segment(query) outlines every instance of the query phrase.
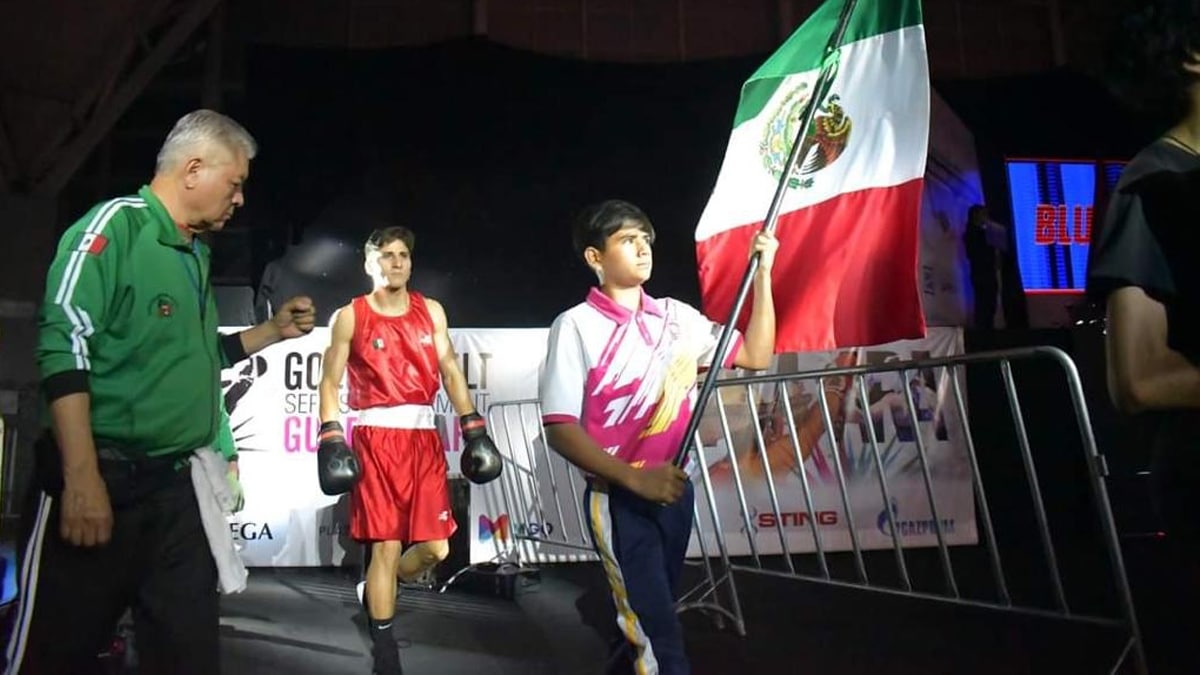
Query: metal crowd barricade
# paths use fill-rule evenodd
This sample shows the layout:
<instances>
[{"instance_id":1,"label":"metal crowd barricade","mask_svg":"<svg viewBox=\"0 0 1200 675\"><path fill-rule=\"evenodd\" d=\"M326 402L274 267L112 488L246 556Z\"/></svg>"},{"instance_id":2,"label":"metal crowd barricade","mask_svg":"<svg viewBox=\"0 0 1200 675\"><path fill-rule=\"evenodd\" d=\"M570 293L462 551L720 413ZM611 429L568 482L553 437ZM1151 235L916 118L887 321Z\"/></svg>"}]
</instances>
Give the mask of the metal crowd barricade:
<instances>
[{"instance_id":1,"label":"metal crowd barricade","mask_svg":"<svg viewBox=\"0 0 1200 675\"><path fill-rule=\"evenodd\" d=\"M578 469L548 448L542 431L540 403L535 399L492 403L487 410L489 427L503 460L503 469L499 478L489 486L485 498L496 499L493 511L506 514L504 535L493 537L495 553L488 561L470 564L459 570L444 583L440 589L442 593L465 573L483 571L503 575L518 575L532 572L538 563L598 560L588 538L580 500L583 493L584 479ZM552 525L535 528L529 527L531 523Z\"/></svg>"},{"instance_id":2,"label":"metal crowd barricade","mask_svg":"<svg viewBox=\"0 0 1200 675\"><path fill-rule=\"evenodd\" d=\"M715 441L697 432L691 450L703 489L697 491L697 502L704 500L715 541L721 574L712 573L689 593L717 601L723 614L732 618L739 633L746 632L736 582L737 573L805 580L1036 616L1057 618L1120 630L1126 639L1112 670L1131 662L1141 674L1147 671L1138 624L1104 480L1107 470L1096 444L1077 369L1068 354L1054 347L1032 347L939 358L735 378L720 381L706 410L717 417L720 429ZM1075 611L1065 593L1058 550L1052 532L1012 368L1015 361L1046 361L1062 370L1084 452L1091 497L1108 560L1119 616L1103 616ZM1043 560L1053 600L1048 608L1015 600L1006 573L966 407L962 382L967 364L998 368L1005 392ZM947 523L939 509L927 448L928 429L923 431L908 375L928 371L939 372L950 388L965 442L976 515L983 537L979 543L986 548L995 599L967 598L961 591L947 541ZM911 440L930 517L920 522L932 525L942 580L942 592L915 589L907 562L914 550L904 542L885 463L893 460L894 447L884 447L873 423L866 384L868 376L899 375L903 393L903 405L916 432ZM809 466L805 459L788 389L802 382L814 383L823 436L835 458L824 479L840 494L840 511L848 528L854 580L836 579L829 570L827 533L818 527ZM791 444L792 481L800 493L790 500L807 508L806 524L818 573L799 572L785 529L790 514L796 522L796 511L781 510L780 475L771 467L762 416L755 400L764 392L774 393L785 429L775 433ZM875 478L881 533L887 525L895 562L896 585L874 584L867 572L844 469L855 461ZM742 419L752 419L751 440L763 463L762 476L773 517L764 520L775 528L781 555L769 557L759 550L754 508L748 505L746 481L733 450L736 446L731 415L739 409L727 401L744 397L748 410ZM730 554L729 526L723 529L710 468L722 458L710 456L721 442L729 454L724 466L735 489L740 530L745 534L745 554ZM862 457L848 457L834 423L829 400L832 388L843 400L854 394L865 434ZM829 386L840 381L845 389Z\"/></svg>"},{"instance_id":3,"label":"metal crowd barricade","mask_svg":"<svg viewBox=\"0 0 1200 675\"><path fill-rule=\"evenodd\" d=\"M530 573L541 563L597 561L582 506L585 482L582 472L548 447L542 427L540 402L534 399L492 403L488 409L489 427L503 459L503 472L482 496L496 501L491 511L508 514L507 537L493 536L494 554L487 561L467 565L448 578L440 588L443 593L465 573L482 572L509 576ZM724 580L715 577L708 550L704 548L699 565L703 567L707 582L684 595L680 602L680 610L697 609L714 612L718 625L723 625L722 614L733 616L713 599L710 589L719 588ZM698 529L698 541L704 546L703 529ZM695 518L696 528L702 528L701 519Z\"/></svg>"},{"instance_id":4,"label":"metal crowd barricade","mask_svg":"<svg viewBox=\"0 0 1200 675\"><path fill-rule=\"evenodd\" d=\"M1147 665L1106 488L1104 459L1097 450L1078 372L1069 355L1053 347L1034 347L975 354L719 380L690 451L690 470L697 485L691 566L701 568L701 581L681 596L677 611L702 610L720 626L728 620L739 635L747 634L736 578L742 574L811 581L1033 616L1050 617L1121 630L1126 638L1113 670L1128 662L1145 674ZM515 523L553 523L553 527L521 527L511 522L507 539L495 537L495 555L485 563L466 566L442 585L443 592L463 573L486 566L501 574L523 574L546 562L596 561L581 504L585 480L579 471L546 445L537 400L494 403L487 411L491 429L503 456L504 470L487 496L492 511L510 514ZM1092 502L1109 563L1118 616L1100 616L1073 608L1064 589L1061 565L1011 364L1025 361L1048 362L1062 371L1082 446ZM967 365L998 370L1011 417L1016 451L1037 530L1037 542L1052 599L1043 608L1024 602L1012 591L1012 570L1006 570L966 405L963 382ZM930 460L928 420L923 422L909 382L911 373L939 372L947 408L957 416L966 457L963 480L979 531L994 598L973 598L963 591L950 551L951 543ZM920 522L927 542L910 542L896 511L897 488L885 469L898 461L903 446L880 438L872 414L867 379L898 375L903 393L893 404L901 407L913 429L907 442L912 485L898 486L925 502L930 516ZM724 500L736 503L722 518L713 475L722 458L714 455L721 442L731 455L738 421L762 459L761 476L770 511L756 513L748 501L746 479L738 461L728 461ZM893 560L895 581L891 586L869 575L854 506L867 495L879 509L878 562ZM918 588L909 567L916 550L935 551L941 591ZM856 456L849 453L835 421L850 399L860 412L859 432L865 437ZM761 408L762 392L770 392L778 414L770 418L772 443L786 445L791 467L773 467ZM793 387L805 382L815 384L815 414L798 423L793 410ZM829 559L833 550L848 552L853 579L835 578ZM802 456L805 443L824 437L834 461ZM793 550L785 525L805 531L810 550ZM824 508L816 502L814 477L837 493ZM821 513L848 527L839 541L824 528ZM739 529L745 536L745 554L731 554L729 533ZM771 550L761 550L756 531L774 529ZM846 469L852 468L861 481L852 486ZM806 562L818 571L804 573L797 562ZM835 410L829 399L835 394L842 408Z\"/></svg>"}]
</instances>

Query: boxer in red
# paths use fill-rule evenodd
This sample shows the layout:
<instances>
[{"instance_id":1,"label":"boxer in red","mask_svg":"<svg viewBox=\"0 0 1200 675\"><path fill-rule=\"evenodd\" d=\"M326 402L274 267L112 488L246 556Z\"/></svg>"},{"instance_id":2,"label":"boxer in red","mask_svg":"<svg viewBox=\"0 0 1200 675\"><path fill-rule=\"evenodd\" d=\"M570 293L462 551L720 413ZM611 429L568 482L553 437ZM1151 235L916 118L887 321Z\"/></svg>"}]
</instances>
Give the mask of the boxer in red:
<instances>
[{"instance_id":1,"label":"boxer in red","mask_svg":"<svg viewBox=\"0 0 1200 675\"><path fill-rule=\"evenodd\" d=\"M339 388L344 374L348 373L348 407L359 412L352 438L353 457L357 462L341 485L351 490L350 536L370 545L364 596L369 617L375 673L401 673L397 644L391 627L395 611L398 578L411 581L446 558L449 551L448 539L457 527L450 507L443 445L435 427L433 401L442 384L457 414L469 452L472 445L493 445L476 410L450 340L445 312L441 304L407 288L412 268L413 233L404 227L390 227L373 232L366 245L366 270L376 281L375 290L339 309L333 322L331 343L325 353L320 391L321 437L324 454L349 456L339 418ZM322 487L328 491L329 476L322 476Z\"/></svg>"}]
</instances>

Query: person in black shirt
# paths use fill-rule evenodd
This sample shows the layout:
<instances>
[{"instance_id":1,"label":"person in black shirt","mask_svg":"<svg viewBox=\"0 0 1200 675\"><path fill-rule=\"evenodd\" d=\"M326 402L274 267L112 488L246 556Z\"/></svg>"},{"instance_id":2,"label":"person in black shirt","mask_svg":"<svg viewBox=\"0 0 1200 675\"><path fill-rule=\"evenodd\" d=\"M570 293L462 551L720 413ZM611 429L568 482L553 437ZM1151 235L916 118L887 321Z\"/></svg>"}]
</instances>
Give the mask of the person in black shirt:
<instances>
[{"instance_id":1,"label":"person in black shirt","mask_svg":"<svg viewBox=\"0 0 1200 675\"><path fill-rule=\"evenodd\" d=\"M1105 306L1107 379L1111 400L1137 426L1150 459L1152 497L1162 522L1170 552L1164 559L1177 566L1178 584L1173 601L1188 609L1173 618L1178 640L1166 665L1183 668L1180 672L1200 672L1192 644L1196 630L1194 601L1200 598L1200 513L1192 502L1200 493L1200 345L1195 328L1197 297L1196 229L1200 226L1200 72L1200 0L1150 0L1125 21L1119 36L1128 43L1112 49L1120 77L1132 98L1170 116L1166 133L1139 152L1127 165L1110 200L1103 224L1092 233L1087 285L1088 296Z\"/></svg>"},{"instance_id":2,"label":"person in black shirt","mask_svg":"<svg viewBox=\"0 0 1200 675\"><path fill-rule=\"evenodd\" d=\"M1184 225L1181 210L1168 208L1170 183L1187 180L1187 172L1200 171L1200 155L1169 135L1159 139L1138 153L1125 169L1110 202L1103 226L1093 233L1088 274L1088 294L1105 305L1107 325L1106 346L1108 388L1114 404L1122 412L1136 416L1142 424L1152 457L1152 486L1169 537L1177 541L1200 566L1200 522L1190 504L1192 494L1200 495L1200 365L1196 341L1186 328L1194 321L1194 298L1183 295L1195 274L1196 262L1183 259L1194 255L1195 248L1165 245L1172 235L1164 230Z\"/></svg>"},{"instance_id":3,"label":"person in black shirt","mask_svg":"<svg viewBox=\"0 0 1200 675\"><path fill-rule=\"evenodd\" d=\"M969 207L966 226L963 238L967 257L969 262L974 298L975 317L974 324L976 328L988 330L993 329L999 289L998 262L1003 254L1004 230L1001 226L991 222L986 207L980 204Z\"/></svg>"},{"instance_id":4,"label":"person in black shirt","mask_svg":"<svg viewBox=\"0 0 1200 675\"><path fill-rule=\"evenodd\" d=\"M1158 81L1161 87L1177 87L1177 95L1162 102L1180 106L1180 115L1166 133L1137 154L1126 167L1111 198L1103 225L1093 232L1088 274L1088 294L1106 306L1107 332L1106 346L1108 385L1114 404L1123 412L1141 416L1146 422L1153 458L1155 491L1171 537L1186 545L1190 555L1200 562L1200 521L1192 508L1176 500L1184 498L1182 480L1200 489L1200 383L1200 349L1194 329L1196 296L1195 230L1200 224L1194 217L1200 216L1200 115L1200 1L1158 0L1142 11L1143 52L1167 52L1154 58L1148 53L1143 59L1146 68L1157 65L1167 73L1143 73L1143 82ZM1157 39L1144 34L1157 29Z\"/></svg>"}]
</instances>

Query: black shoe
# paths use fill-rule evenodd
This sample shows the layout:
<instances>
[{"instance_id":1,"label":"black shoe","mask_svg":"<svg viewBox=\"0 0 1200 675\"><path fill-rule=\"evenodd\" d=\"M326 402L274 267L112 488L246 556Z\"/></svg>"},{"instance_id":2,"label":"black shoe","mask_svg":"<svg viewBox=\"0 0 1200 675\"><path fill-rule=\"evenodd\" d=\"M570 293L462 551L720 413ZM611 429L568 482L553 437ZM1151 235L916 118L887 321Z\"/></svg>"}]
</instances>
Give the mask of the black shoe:
<instances>
[{"instance_id":1,"label":"black shoe","mask_svg":"<svg viewBox=\"0 0 1200 675\"><path fill-rule=\"evenodd\" d=\"M401 665L397 641L393 640L381 640L372 645L372 655L374 663L372 671L373 675L402 675L403 671Z\"/></svg>"}]
</instances>

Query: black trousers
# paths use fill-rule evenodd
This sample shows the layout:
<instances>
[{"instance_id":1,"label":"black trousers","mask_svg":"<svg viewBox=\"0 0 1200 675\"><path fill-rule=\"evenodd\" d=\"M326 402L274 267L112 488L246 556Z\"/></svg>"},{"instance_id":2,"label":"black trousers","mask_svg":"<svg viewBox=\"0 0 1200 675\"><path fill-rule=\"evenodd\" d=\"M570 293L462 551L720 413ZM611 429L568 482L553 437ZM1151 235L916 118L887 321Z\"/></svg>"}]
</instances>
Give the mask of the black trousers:
<instances>
[{"instance_id":1,"label":"black trousers","mask_svg":"<svg viewBox=\"0 0 1200 675\"><path fill-rule=\"evenodd\" d=\"M119 616L132 607L141 674L218 673L218 578L201 521L188 467L177 469L171 463L101 462L113 506L114 524L110 543L97 547L76 547L59 535L60 501L54 487L39 486L30 493L35 506L25 510L26 542L19 572L20 597L6 655L9 674L74 675L99 672L98 655L111 643Z\"/></svg>"},{"instance_id":2,"label":"black trousers","mask_svg":"<svg viewBox=\"0 0 1200 675\"><path fill-rule=\"evenodd\" d=\"M997 295L999 288L994 277L973 277L972 281L974 292L974 307L975 311L974 324L975 328L990 330L994 328L994 317L997 307Z\"/></svg>"},{"instance_id":3,"label":"black trousers","mask_svg":"<svg viewBox=\"0 0 1200 675\"><path fill-rule=\"evenodd\" d=\"M1152 673L1200 673L1200 651L1196 647L1196 638L1200 633L1200 614L1196 609L1200 604L1200 518L1194 505L1200 490L1200 443L1194 438L1200 415L1193 411L1172 411L1153 415L1152 457L1150 483L1152 501L1165 531L1155 587L1166 589L1166 598L1154 598L1160 606L1178 608L1170 613L1168 621L1152 614L1143 626Z\"/></svg>"}]
</instances>

